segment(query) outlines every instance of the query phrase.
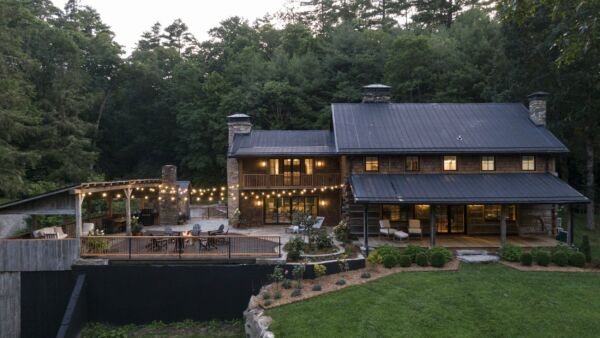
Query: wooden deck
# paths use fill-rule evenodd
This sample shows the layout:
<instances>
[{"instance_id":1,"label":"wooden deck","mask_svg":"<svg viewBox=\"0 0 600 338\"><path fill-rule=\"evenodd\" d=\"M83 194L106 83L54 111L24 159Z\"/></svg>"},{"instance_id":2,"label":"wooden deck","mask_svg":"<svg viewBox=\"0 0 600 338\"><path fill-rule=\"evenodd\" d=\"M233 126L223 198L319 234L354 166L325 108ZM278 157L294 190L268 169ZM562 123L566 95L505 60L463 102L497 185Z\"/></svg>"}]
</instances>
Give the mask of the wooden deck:
<instances>
[{"instance_id":1,"label":"wooden deck","mask_svg":"<svg viewBox=\"0 0 600 338\"><path fill-rule=\"evenodd\" d=\"M494 235L471 236L467 235L438 235L436 238L436 245L443 246L452 249L495 249L500 248L500 236ZM524 248L549 247L555 246L560 242L548 236L538 235L516 236L508 236L508 243ZM425 236L422 239L416 238L401 241L388 239L384 237L369 237L369 247L377 247L386 244L392 245L398 247L405 247L410 244L425 247L430 247L430 238ZM364 243L363 237L358 239L355 244L362 246Z\"/></svg>"}]
</instances>

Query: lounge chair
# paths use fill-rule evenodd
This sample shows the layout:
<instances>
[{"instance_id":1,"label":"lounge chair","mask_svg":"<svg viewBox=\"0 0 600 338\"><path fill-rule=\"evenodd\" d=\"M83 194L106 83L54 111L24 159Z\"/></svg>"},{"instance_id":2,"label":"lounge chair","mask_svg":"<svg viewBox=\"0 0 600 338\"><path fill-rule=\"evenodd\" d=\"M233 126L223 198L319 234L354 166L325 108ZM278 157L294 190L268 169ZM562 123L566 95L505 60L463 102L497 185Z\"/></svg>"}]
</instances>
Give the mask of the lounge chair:
<instances>
[{"instance_id":1,"label":"lounge chair","mask_svg":"<svg viewBox=\"0 0 600 338\"><path fill-rule=\"evenodd\" d=\"M318 216L320 217L317 217L315 222L312 226L312 230L313 229L317 230L321 228L324 222L325 217Z\"/></svg>"},{"instance_id":2,"label":"lounge chair","mask_svg":"<svg viewBox=\"0 0 600 338\"><path fill-rule=\"evenodd\" d=\"M379 237L380 239L382 234L383 235L389 238L391 236L393 240L394 233L395 235L396 230L392 228L389 222L389 220L379 220Z\"/></svg>"},{"instance_id":3,"label":"lounge chair","mask_svg":"<svg viewBox=\"0 0 600 338\"><path fill-rule=\"evenodd\" d=\"M63 239L68 237L68 235L63 232L62 227L58 226L54 226L56 227L47 227L36 230L33 233L34 238L56 239Z\"/></svg>"},{"instance_id":4,"label":"lounge chair","mask_svg":"<svg viewBox=\"0 0 600 338\"><path fill-rule=\"evenodd\" d=\"M409 235L419 235L419 236L422 240L423 235L421 226L420 221L421 220L415 219L410 219L409 222L409 228L408 226Z\"/></svg>"},{"instance_id":5,"label":"lounge chair","mask_svg":"<svg viewBox=\"0 0 600 338\"><path fill-rule=\"evenodd\" d=\"M224 226L225 225L221 224L218 229L213 231L209 231L208 234L212 236L217 235L223 235L224 233Z\"/></svg>"}]
</instances>

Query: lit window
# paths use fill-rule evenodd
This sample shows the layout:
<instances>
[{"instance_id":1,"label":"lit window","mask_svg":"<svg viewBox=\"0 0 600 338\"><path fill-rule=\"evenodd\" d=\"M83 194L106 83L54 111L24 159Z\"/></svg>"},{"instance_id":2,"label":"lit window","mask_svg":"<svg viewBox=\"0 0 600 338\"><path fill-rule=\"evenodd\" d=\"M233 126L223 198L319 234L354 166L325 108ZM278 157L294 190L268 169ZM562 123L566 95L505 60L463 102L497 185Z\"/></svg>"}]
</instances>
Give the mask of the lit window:
<instances>
[{"instance_id":1,"label":"lit window","mask_svg":"<svg viewBox=\"0 0 600 338\"><path fill-rule=\"evenodd\" d=\"M414 215L416 219L429 219L430 206L428 205L415 205L415 207L414 211L415 211Z\"/></svg>"},{"instance_id":2,"label":"lit window","mask_svg":"<svg viewBox=\"0 0 600 338\"><path fill-rule=\"evenodd\" d=\"M522 156L522 170L525 171L534 171L535 169L535 156L529 155L527 156Z\"/></svg>"},{"instance_id":3,"label":"lit window","mask_svg":"<svg viewBox=\"0 0 600 338\"><path fill-rule=\"evenodd\" d=\"M481 170L484 171L494 171L495 169L495 160L494 156L482 156L481 161Z\"/></svg>"},{"instance_id":4,"label":"lit window","mask_svg":"<svg viewBox=\"0 0 600 338\"><path fill-rule=\"evenodd\" d=\"M405 165L406 171L419 171L419 157L417 156L407 156L406 159L406 163Z\"/></svg>"},{"instance_id":5,"label":"lit window","mask_svg":"<svg viewBox=\"0 0 600 338\"><path fill-rule=\"evenodd\" d=\"M501 206L499 205L485 205L484 208L484 219L487 220L499 220L500 218L500 214Z\"/></svg>"},{"instance_id":6,"label":"lit window","mask_svg":"<svg viewBox=\"0 0 600 338\"><path fill-rule=\"evenodd\" d=\"M379 170L379 166L378 157L366 157L365 160L365 171L370 172L378 171Z\"/></svg>"},{"instance_id":7,"label":"lit window","mask_svg":"<svg viewBox=\"0 0 600 338\"><path fill-rule=\"evenodd\" d=\"M400 205L383 205L382 208L382 218L391 221L400 221L400 215L401 211L400 209Z\"/></svg>"},{"instance_id":8,"label":"lit window","mask_svg":"<svg viewBox=\"0 0 600 338\"><path fill-rule=\"evenodd\" d=\"M457 157L455 156L444 156L443 163L445 172L446 171L453 171L457 170Z\"/></svg>"},{"instance_id":9,"label":"lit window","mask_svg":"<svg viewBox=\"0 0 600 338\"><path fill-rule=\"evenodd\" d=\"M304 159L305 174L308 175L312 175L313 173L313 159Z\"/></svg>"},{"instance_id":10,"label":"lit window","mask_svg":"<svg viewBox=\"0 0 600 338\"><path fill-rule=\"evenodd\" d=\"M279 160L277 159L270 159L269 162L269 173L272 175L278 175L280 174L279 165Z\"/></svg>"}]
</instances>

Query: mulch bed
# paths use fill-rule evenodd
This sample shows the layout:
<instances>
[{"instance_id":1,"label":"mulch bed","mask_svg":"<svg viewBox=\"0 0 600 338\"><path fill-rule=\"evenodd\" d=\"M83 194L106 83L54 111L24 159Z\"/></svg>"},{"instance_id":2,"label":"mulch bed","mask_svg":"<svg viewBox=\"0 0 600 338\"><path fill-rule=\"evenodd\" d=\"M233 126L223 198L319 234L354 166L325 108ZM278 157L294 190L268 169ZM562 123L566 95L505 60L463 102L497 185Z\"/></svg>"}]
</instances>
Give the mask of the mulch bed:
<instances>
[{"instance_id":1,"label":"mulch bed","mask_svg":"<svg viewBox=\"0 0 600 338\"><path fill-rule=\"evenodd\" d=\"M518 262L511 262L503 260L500 260L499 263L520 271L533 272L539 271L546 272L600 272L600 269L594 268L590 266L582 268L570 266L565 266L563 267L552 264L545 266L536 265L534 264L530 266L525 266Z\"/></svg>"},{"instance_id":2,"label":"mulch bed","mask_svg":"<svg viewBox=\"0 0 600 338\"><path fill-rule=\"evenodd\" d=\"M335 291L354 285L359 285L367 283L392 274L404 272L420 272L443 271L458 271L459 267L459 261L455 259L441 268L429 267L421 267L414 264L410 267L396 267L389 269L379 265L374 271L372 268L366 268L335 274L324 276L316 280L302 280L302 295L295 297L291 296L297 281L292 281L292 289L285 289L279 284L279 290L282 296L279 300L272 298L276 288L272 283L269 288L271 305L265 306L261 294L259 298L263 307L267 309L300 301ZM312 287L316 284L321 284L322 291L312 291ZM362 272L370 272L371 278L361 278ZM344 285L336 285L335 282L343 278L347 283Z\"/></svg>"}]
</instances>

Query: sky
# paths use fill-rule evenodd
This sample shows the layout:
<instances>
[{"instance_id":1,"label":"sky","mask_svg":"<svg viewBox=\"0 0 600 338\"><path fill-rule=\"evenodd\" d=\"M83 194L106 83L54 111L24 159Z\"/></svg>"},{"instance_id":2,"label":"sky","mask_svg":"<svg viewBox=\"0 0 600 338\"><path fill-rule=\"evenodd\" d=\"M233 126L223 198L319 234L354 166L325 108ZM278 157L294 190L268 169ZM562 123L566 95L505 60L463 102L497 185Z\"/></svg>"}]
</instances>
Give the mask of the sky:
<instances>
[{"instance_id":1,"label":"sky","mask_svg":"<svg viewBox=\"0 0 600 338\"><path fill-rule=\"evenodd\" d=\"M272 14L284 8L287 0L218 0L214 1L204 0L80 0L81 6L89 6L98 11L104 23L111 27L116 36L115 40L124 47L129 55L144 31L148 31L153 24L158 21L165 27L178 18L182 19L185 24L189 27L189 31L201 42L208 38L208 30L219 25L222 20L232 16L241 16L252 22L268 13ZM67 0L52 0L54 5L62 9Z\"/></svg>"}]
</instances>

